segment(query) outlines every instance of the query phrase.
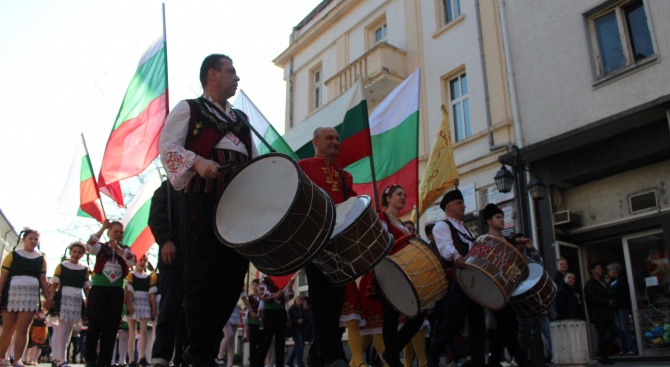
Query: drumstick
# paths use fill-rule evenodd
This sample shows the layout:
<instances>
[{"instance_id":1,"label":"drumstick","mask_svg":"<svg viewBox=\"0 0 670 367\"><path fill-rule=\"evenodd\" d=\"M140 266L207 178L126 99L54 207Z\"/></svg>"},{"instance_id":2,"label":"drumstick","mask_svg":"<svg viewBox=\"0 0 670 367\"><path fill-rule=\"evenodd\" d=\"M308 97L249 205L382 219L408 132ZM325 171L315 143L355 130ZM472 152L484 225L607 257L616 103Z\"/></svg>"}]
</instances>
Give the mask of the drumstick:
<instances>
[{"instance_id":1,"label":"drumstick","mask_svg":"<svg viewBox=\"0 0 670 367\"><path fill-rule=\"evenodd\" d=\"M223 172L223 171L227 172L232 171L236 171L239 166L239 162L237 160L233 159L229 159L226 164L224 164L218 167L218 171Z\"/></svg>"}]
</instances>

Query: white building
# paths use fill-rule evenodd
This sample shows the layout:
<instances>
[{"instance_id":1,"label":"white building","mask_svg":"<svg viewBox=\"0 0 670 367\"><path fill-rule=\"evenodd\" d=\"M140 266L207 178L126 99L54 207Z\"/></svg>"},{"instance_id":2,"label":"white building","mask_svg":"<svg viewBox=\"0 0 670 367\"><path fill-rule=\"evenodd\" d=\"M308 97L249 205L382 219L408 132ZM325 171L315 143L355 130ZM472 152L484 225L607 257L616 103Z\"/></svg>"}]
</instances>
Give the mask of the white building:
<instances>
[{"instance_id":1,"label":"white building","mask_svg":"<svg viewBox=\"0 0 670 367\"><path fill-rule=\"evenodd\" d=\"M468 196L468 224L476 232L482 232L475 213L492 200L513 209L513 195L498 195L493 179L500 166L497 159L514 139L497 3L491 0L474 1L350 0L327 0L322 2L291 32L290 46L273 61L284 70L284 77L287 82L286 131L296 126L342 94L358 80L363 77L369 110L373 110L402 80L418 68L422 69L419 143L420 169L421 174L442 119L441 105L447 105L455 150L455 159L460 176L460 187ZM440 213L433 211L432 215L423 217L421 223L438 218Z\"/></svg>"},{"instance_id":2,"label":"white building","mask_svg":"<svg viewBox=\"0 0 670 367\"><path fill-rule=\"evenodd\" d=\"M619 263L625 266L632 304L634 336L641 355L670 355L670 344L657 336L645 337L646 332L668 323L667 313L670 308L670 269L667 256L670 245L670 128L670 64L665 60L670 52L670 2L646 0L605 1L599 0L571 1L545 1L516 0L503 2L520 122L518 141L521 156L550 188L550 200L540 201L534 208L537 219L537 229L546 263L551 265L558 256L565 256L583 284L589 277L588 264L594 262Z\"/></svg>"}]
</instances>

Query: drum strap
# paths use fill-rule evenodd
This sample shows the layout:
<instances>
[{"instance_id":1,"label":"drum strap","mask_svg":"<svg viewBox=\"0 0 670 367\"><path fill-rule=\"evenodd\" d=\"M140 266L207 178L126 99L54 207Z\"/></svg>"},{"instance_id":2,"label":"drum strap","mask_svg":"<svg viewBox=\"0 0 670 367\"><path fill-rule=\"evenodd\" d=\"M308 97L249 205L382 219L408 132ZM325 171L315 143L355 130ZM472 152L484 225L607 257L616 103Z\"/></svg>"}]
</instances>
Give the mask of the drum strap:
<instances>
[{"instance_id":1,"label":"drum strap","mask_svg":"<svg viewBox=\"0 0 670 367\"><path fill-rule=\"evenodd\" d=\"M347 184L346 186L346 181L342 170L338 168L339 175L341 180L342 190L344 197L344 198L346 201L349 197L349 190Z\"/></svg>"}]
</instances>

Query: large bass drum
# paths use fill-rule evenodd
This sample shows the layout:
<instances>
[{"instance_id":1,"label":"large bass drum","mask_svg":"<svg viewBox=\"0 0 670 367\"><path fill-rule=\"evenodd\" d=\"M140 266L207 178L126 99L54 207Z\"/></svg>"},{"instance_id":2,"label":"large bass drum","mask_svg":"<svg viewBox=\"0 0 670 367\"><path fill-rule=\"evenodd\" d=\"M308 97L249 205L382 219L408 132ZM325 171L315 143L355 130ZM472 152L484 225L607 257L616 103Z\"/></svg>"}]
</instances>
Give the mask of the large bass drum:
<instances>
[{"instance_id":1,"label":"large bass drum","mask_svg":"<svg viewBox=\"0 0 670 367\"><path fill-rule=\"evenodd\" d=\"M556 285L545 270L542 264L534 262L529 262L529 275L527 279L519 285L510 298L510 305L514 310L517 315L525 317L532 317L540 314L550 307L556 297L557 291Z\"/></svg>"},{"instance_id":2,"label":"large bass drum","mask_svg":"<svg viewBox=\"0 0 670 367\"><path fill-rule=\"evenodd\" d=\"M370 198L366 196L350 197L344 202L336 205L336 222L331 239L320 253L314 258L313 262L323 273L332 285L339 286L354 280L374 267L390 250L393 243L393 237L384 229L378 216L372 207Z\"/></svg>"},{"instance_id":3,"label":"large bass drum","mask_svg":"<svg viewBox=\"0 0 670 367\"><path fill-rule=\"evenodd\" d=\"M446 295L448 286L447 275L441 263L439 255L424 241L415 235L407 235L395 241L393 253L387 256L374 268L375 278L384 296L394 308L404 315L414 317Z\"/></svg>"},{"instance_id":4,"label":"large bass drum","mask_svg":"<svg viewBox=\"0 0 670 367\"><path fill-rule=\"evenodd\" d=\"M529 269L525 256L519 252L516 248L501 238L489 235L479 236L465 258L465 269L456 268L455 273L456 280L461 288L471 299L484 307L494 310L500 310L507 306L510 296L521 283L528 277Z\"/></svg>"},{"instance_id":5,"label":"large bass drum","mask_svg":"<svg viewBox=\"0 0 670 367\"><path fill-rule=\"evenodd\" d=\"M272 153L255 158L236 172L224 188L216 205L214 219L215 233L223 244L232 248L252 262L257 269L266 274L273 275L284 275L292 273L300 269L317 255L330 238L335 224L335 207L328 195L305 175L294 160L284 154Z\"/></svg>"}]
</instances>

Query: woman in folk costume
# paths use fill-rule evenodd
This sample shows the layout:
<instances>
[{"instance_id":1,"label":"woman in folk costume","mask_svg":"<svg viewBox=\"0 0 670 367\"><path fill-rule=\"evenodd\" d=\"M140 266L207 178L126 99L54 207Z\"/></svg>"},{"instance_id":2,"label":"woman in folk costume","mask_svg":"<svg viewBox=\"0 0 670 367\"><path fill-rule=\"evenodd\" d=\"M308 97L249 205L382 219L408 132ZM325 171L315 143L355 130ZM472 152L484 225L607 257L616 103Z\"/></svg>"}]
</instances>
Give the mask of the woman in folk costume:
<instances>
[{"instance_id":1,"label":"woman in folk costume","mask_svg":"<svg viewBox=\"0 0 670 367\"><path fill-rule=\"evenodd\" d=\"M400 351L415 337L420 339L415 347L415 351L420 354L425 352L425 341L422 339L423 333L417 336L425 320L425 313L420 313L416 318L405 318L402 327L398 328L400 315L390 303L383 297L381 301L383 313L383 331L382 331L385 349L382 355L382 359L387 366L394 367L398 367L402 366L399 356ZM382 194L381 202L384 210L378 213L381 221L393 236L396 241L402 237L411 234L399 218L400 211L403 209L406 203L406 195L404 189L396 183L385 188ZM396 242L389 253L392 254L402 249L402 245ZM420 355L418 359L426 361L425 357ZM423 346L420 341L424 341Z\"/></svg>"},{"instance_id":2,"label":"woman in folk costume","mask_svg":"<svg viewBox=\"0 0 670 367\"><path fill-rule=\"evenodd\" d=\"M352 354L352 358L349 364L352 367L358 367L365 364L363 358L363 344L360 326L365 325L365 321L362 317L362 306L357 284L355 280L346 284L345 299L340 319L340 327L346 327L348 338L348 343Z\"/></svg>"},{"instance_id":3,"label":"woman in folk costume","mask_svg":"<svg viewBox=\"0 0 670 367\"><path fill-rule=\"evenodd\" d=\"M148 322L155 319L157 314L157 309L155 300L158 279L156 273L146 274L145 271L148 259L144 254L135 265L134 271L129 273L126 278L126 301L128 308L128 314L127 319L129 328L128 353L130 360L129 366L133 367L138 364L134 359L135 351L135 339L137 327L136 323L139 323L140 337L138 345L138 349L139 365L144 366L149 366L146 357L146 349L148 336L147 331Z\"/></svg>"},{"instance_id":4,"label":"woman in folk costume","mask_svg":"<svg viewBox=\"0 0 670 367\"><path fill-rule=\"evenodd\" d=\"M46 277L47 264L44 255L38 250L39 242L39 233L35 230L26 227L19 235L25 246L21 249L16 249L5 257L0 274L0 289L2 289L2 300L1 300L3 328L0 338L0 366L7 366L6 355L13 335L15 334L14 346L15 366L22 366L21 360L27 345L29 328L37 311L41 310L39 289L41 288L46 300L46 307L50 308L53 298L50 293Z\"/></svg>"},{"instance_id":5,"label":"woman in folk costume","mask_svg":"<svg viewBox=\"0 0 670 367\"><path fill-rule=\"evenodd\" d=\"M51 281L51 292L54 296L55 303L54 308L50 314L55 317L52 321L53 333L51 345L52 349L52 360L56 366L70 367L67 363L67 349L74 327L82 324L82 304L83 300L82 291L83 289L87 296L91 286L89 268L78 263L86 252L85 245L79 241L75 241L68 246L70 257L57 266Z\"/></svg>"}]
</instances>

